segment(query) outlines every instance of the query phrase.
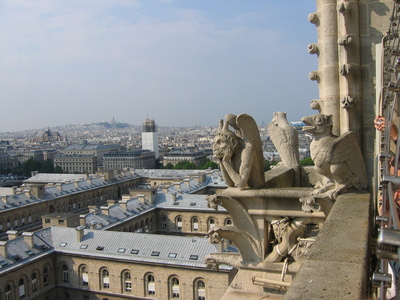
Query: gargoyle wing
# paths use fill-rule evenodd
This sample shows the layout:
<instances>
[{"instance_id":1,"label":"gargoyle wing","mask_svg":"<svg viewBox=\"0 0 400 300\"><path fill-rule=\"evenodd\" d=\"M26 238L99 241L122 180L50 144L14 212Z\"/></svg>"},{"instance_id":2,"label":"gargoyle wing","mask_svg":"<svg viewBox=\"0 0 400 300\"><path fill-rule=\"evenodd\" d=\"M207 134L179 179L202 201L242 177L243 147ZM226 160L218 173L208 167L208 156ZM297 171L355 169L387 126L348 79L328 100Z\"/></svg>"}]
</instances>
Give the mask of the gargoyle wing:
<instances>
[{"instance_id":1,"label":"gargoyle wing","mask_svg":"<svg viewBox=\"0 0 400 300\"><path fill-rule=\"evenodd\" d=\"M236 123L241 130L243 139L245 143L249 143L253 146L254 150L254 154L259 167L259 173L260 178L265 178L263 167L264 158L263 156L261 139L258 127L254 119L250 115L246 114L240 114L236 119Z\"/></svg>"},{"instance_id":2,"label":"gargoyle wing","mask_svg":"<svg viewBox=\"0 0 400 300\"><path fill-rule=\"evenodd\" d=\"M353 132L350 131L333 140L327 157L331 165L343 163L347 165L349 179L357 189L361 190L366 188L367 183L366 170L365 165L361 151L358 142L357 138Z\"/></svg>"}]
</instances>

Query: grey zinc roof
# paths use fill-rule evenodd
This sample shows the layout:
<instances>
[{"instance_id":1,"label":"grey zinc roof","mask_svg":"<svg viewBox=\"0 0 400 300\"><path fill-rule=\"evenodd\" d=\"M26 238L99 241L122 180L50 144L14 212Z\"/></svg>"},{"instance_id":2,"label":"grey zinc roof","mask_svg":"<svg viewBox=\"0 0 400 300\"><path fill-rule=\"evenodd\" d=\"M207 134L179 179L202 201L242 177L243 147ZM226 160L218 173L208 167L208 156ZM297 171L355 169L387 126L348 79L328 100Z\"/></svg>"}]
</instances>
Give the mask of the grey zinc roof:
<instances>
[{"instance_id":1,"label":"grey zinc roof","mask_svg":"<svg viewBox=\"0 0 400 300\"><path fill-rule=\"evenodd\" d=\"M51 198L47 193L44 198L38 199L32 196L32 195L28 197L26 194L22 193L16 193L18 194L5 196L0 198L0 211L3 210L10 209L18 207L25 205L30 205L28 204L39 202L43 200L51 199Z\"/></svg>"},{"instance_id":2,"label":"grey zinc roof","mask_svg":"<svg viewBox=\"0 0 400 300\"><path fill-rule=\"evenodd\" d=\"M198 175L199 172L204 172L204 170L179 170L159 169L138 169L134 172L138 175L143 177L158 178L183 178L186 176L194 175Z\"/></svg>"},{"instance_id":3,"label":"grey zinc roof","mask_svg":"<svg viewBox=\"0 0 400 300\"><path fill-rule=\"evenodd\" d=\"M90 257L111 258L132 261L164 264L186 266L201 268L206 268L204 261L206 255L218 252L216 247L205 238L184 237L165 235L146 234L125 232L90 230L84 229L84 238L79 242L77 238L77 233L74 228L60 227L51 227L53 244L55 251L65 253L92 256ZM170 253L176 253L176 258L169 257ZM137 254L130 253L133 250L137 250ZM160 252L156 257L153 252ZM85 250L80 246L85 245ZM103 250L98 250L100 246Z\"/></svg>"},{"instance_id":4,"label":"grey zinc roof","mask_svg":"<svg viewBox=\"0 0 400 300\"><path fill-rule=\"evenodd\" d=\"M175 202L173 199L173 195L169 193L158 193L155 201L155 205L159 208L167 208L180 209L197 210L195 209L208 210L214 212L216 211L213 209L208 207L208 202L206 199L207 195L195 194L177 194ZM217 211L227 211L223 207L219 207Z\"/></svg>"},{"instance_id":5,"label":"grey zinc roof","mask_svg":"<svg viewBox=\"0 0 400 300\"><path fill-rule=\"evenodd\" d=\"M88 177L84 174L70 174L44 173L40 173L33 176L23 182L27 183L40 183L44 182L49 183L64 183L69 181L78 180L83 180L81 179Z\"/></svg>"},{"instance_id":6,"label":"grey zinc roof","mask_svg":"<svg viewBox=\"0 0 400 300\"><path fill-rule=\"evenodd\" d=\"M92 212L86 214L85 218L86 224L91 224L95 223L97 228L107 229L122 220L133 218L142 214L150 210L155 209L155 206L147 202L143 203L136 198L127 201L127 211L121 208L120 204L115 204L110 207L108 215L102 213L100 209L95 209L96 213Z\"/></svg>"},{"instance_id":7,"label":"grey zinc roof","mask_svg":"<svg viewBox=\"0 0 400 300\"><path fill-rule=\"evenodd\" d=\"M34 247L31 247L25 242L23 237L19 237L13 240L7 241L6 245L8 256L4 257L0 255L0 272L7 272L14 266L28 262L40 257L44 254L48 253L52 251L51 242L51 237L50 230L45 231L40 231L36 234L33 235L33 239Z\"/></svg>"},{"instance_id":8,"label":"grey zinc roof","mask_svg":"<svg viewBox=\"0 0 400 300\"><path fill-rule=\"evenodd\" d=\"M119 145L115 144L110 145L100 144L72 144L74 145L70 145L63 149L64 150L87 150L104 149L116 147L119 147Z\"/></svg>"}]
</instances>

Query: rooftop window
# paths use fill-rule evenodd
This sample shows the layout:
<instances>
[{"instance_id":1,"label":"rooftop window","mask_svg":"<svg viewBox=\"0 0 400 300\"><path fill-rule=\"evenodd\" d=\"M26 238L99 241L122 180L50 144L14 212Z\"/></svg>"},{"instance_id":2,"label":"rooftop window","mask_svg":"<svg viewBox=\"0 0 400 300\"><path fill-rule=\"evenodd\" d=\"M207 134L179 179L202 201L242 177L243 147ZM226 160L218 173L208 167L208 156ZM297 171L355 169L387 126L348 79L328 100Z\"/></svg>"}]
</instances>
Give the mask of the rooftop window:
<instances>
[{"instance_id":1,"label":"rooftop window","mask_svg":"<svg viewBox=\"0 0 400 300\"><path fill-rule=\"evenodd\" d=\"M80 249L87 249L88 247L88 245L86 244L82 244L80 247Z\"/></svg>"},{"instance_id":2,"label":"rooftop window","mask_svg":"<svg viewBox=\"0 0 400 300\"><path fill-rule=\"evenodd\" d=\"M1 261L0 262L0 266L3 267L7 266L8 264L8 262L3 260Z\"/></svg>"},{"instance_id":3,"label":"rooftop window","mask_svg":"<svg viewBox=\"0 0 400 300\"><path fill-rule=\"evenodd\" d=\"M160 252L158 251L153 251L151 254L151 256L159 256Z\"/></svg>"},{"instance_id":4,"label":"rooftop window","mask_svg":"<svg viewBox=\"0 0 400 300\"><path fill-rule=\"evenodd\" d=\"M101 251L105 250L104 249L104 246L98 246L97 245L96 250Z\"/></svg>"},{"instance_id":5,"label":"rooftop window","mask_svg":"<svg viewBox=\"0 0 400 300\"><path fill-rule=\"evenodd\" d=\"M138 254L139 252L139 250L133 249L129 252L132 254Z\"/></svg>"},{"instance_id":6,"label":"rooftop window","mask_svg":"<svg viewBox=\"0 0 400 300\"><path fill-rule=\"evenodd\" d=\"M60 247L64 247L68 244L65 242L63 242L59 244Z\"/></svg>"},{"instance_id":7,"label":"rooftop window","mask_svg":"<svg viewBox=\"0 0 400 300\"><path fill-rule=\"evenodd\" d=\"M190 255L189 259L192 260L198 260L198 255Z\"/></svg>"},{"instance_id":8,"label":"rooftop window","mask_svg":"<svg viewBox=\"0 0 400 300\"><path fill-rule=\"evenodd\" d=\"M168 257L171 258L176 258L177 254L175 253L169 253Z\"/></svg>"},{"instance_id":9,"label":"rooftop window","mask_svg":"<svg viewBox=\"0 0 400 300\"><path fill-rule=\"evenodd\" d=\"M123 253L127 250L124 248L120 248L116 251L119 253Z\"/></svg>"}]
</instances>

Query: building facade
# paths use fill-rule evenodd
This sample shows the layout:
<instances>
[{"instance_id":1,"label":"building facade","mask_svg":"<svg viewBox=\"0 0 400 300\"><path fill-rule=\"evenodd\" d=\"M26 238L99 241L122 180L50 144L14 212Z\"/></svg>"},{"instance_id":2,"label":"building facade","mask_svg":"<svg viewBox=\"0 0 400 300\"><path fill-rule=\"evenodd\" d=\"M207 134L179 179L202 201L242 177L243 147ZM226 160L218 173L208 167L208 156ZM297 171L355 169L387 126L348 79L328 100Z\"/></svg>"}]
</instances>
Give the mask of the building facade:
<instances>
[{"instance_id":1,"label":"building facade","mask_svg":"<svg viewBox=\"0 0 400 300\"><path fill-rule=\"evenodd\" d=\"M155 153L156 160L158 157L159 159L159 151L158 134L156 130L156 125L154 119L146 118L146 120L144 124L143 123L142 134L142 149L149 150Z\"/></svg>"},{"instance_id":2,"label":"building facade","mask_svg":"<svg viewBox=\"0 0 400 300\"><path fill-rule=\"evenodd\" d=\"M206 240L201 238L167 236L87 230L82 227L74 228L52 227L34 233L26 232L19 238L9 231L9 241L0 242L0 297L7 300L22 299L80 299L84 300L109 299L220 299L228 286L231 268L223 267L217 272L209 270L203 261L206 255L217 252L216 248Z\"/></svg>"},{"instance_id":3,"label":"building facade","mask_svg":"<svg viewBox=\"0 0 400 300\"><path fill-rule=\"evenodd\" d=\"M167 164L171 164L174 166L178 163L180 162L187 161L196 165L200 164L201 160L205 159L208 156L202 151L188 151L190 150L183 151L175 150L167 153L163 156L163 165L166 166Z\"/></svg>"},{"instance_id":4,"label":"building facade","mask_svg":"<svg viewBox=\"0 0 400 300\"><path fill-rule=\"evenodd\" d=\"M98 161L96 156L90 155L66 155L60 154L54 157L54 167L61 167L63 172L74 173L95 173L98 169Z\"/></svg>"},{"instance_id":5,"label":"building facade","mask_svg":"<svg viewBox=\"0 0 400 300\"><path fill-rule=\"evenodd\" d=\"M155 153L149 150L144 150L138 149L132 151L126 152L122 152L105 154L103 158L103 170L121 170L126 168L139 169L155 169Z\"/></svg>"}]
</instances>

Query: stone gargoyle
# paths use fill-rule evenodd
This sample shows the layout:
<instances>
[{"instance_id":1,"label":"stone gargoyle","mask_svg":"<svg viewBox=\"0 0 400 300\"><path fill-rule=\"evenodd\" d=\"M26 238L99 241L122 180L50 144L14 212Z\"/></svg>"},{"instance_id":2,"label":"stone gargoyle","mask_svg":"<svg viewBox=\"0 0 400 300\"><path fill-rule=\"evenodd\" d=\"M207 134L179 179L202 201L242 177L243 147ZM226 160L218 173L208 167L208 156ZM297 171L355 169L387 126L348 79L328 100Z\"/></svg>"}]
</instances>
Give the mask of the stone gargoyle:
<instances>
[{"instance_id":1,"label":"stone gargoyle","mask_svg":"<svg viewBox=\"0 0 400 300\"><path fill-rule=\"evenodd\" d=\"M273 118L268 126L268 130L271 139L273 143L277 149L280 156L282 160L283 164L291 168L300 166L299 155L299 147L298 132L287 120L285 112L276 112L273 114Z\"/></svg>"},{"instance_id":2,"label":"stone gargoyle","mask_svg":"<svg viewBox=\"0 0 400 300\"><path fill-rule=\"evenodd\" d=\"M213 154L219 161L220 167L225 181L228 187L237 187L243 191L246 187L253 188L260 188L265 186L265 178L263 168L263 157L261 140L257 124L251 116L246 114L242 114L238 116L231 114L225 115L225 122L221 120L218 130L214 139L213 150ZM230 125L235 131L230 130Z\"/></svg>"},{"instance_id":3,"label":"stone gargoyle","mask_svg":"<svg viewBox=\"0 0 400 300\"><path fill-rule=\"evenodd\" d=\"M361 190L366 188L367 184L366 170L361 151L356 137L354 133L350 131L345 133L339 137L332 134L332 115L317 114L307 117L303 117L302 120L305 124L303 130L313 135L313 140L310 146L310 151L311 157L315 165L314 167L316 172L323 176L324 180L316 185L316 189L311 193L310 197L321 198L327 197L334 201L339 194L347 192L347 189L354 188ZM311 200L306 198L299 200L304 203Z\"/></svg>"}]
</instances>

